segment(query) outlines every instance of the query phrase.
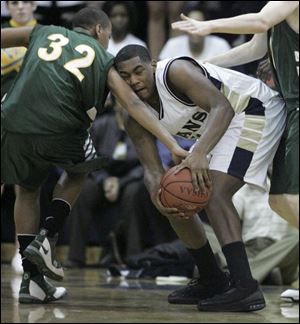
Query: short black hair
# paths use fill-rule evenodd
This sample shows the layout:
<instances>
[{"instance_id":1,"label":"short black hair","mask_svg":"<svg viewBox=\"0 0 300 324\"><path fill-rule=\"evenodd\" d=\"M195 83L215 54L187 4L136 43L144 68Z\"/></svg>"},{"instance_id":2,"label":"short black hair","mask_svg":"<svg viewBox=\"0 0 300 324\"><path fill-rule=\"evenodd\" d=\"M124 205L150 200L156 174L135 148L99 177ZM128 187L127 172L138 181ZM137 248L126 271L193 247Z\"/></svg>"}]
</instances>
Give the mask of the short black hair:
<instances>
[{"instance_id":1,"label":"short black hair","mask_svg":"<svg viewBox=\"0 0 300 324\"><path fill-rule=\"evenodd\" d=\"M110 25L110 21L107 15L101 10L94 8L89 7L82 9L77 13L74 16L72 22L73 28L80 27L87 29L93 28L95 25L100 24L102 28L107 29Z\"/></svg>"},{"instance_id":2,"label":"short black hair","mask_svg":"<svg viewBox=\"0 0 300 324\"><path fill-rule=\"evenodd\" d=\"M114 61L115 65L116 65L121 62L131 59L135 57L139 57L140 58L142 62L147 63L151 62L151 57L149 52L148 49L143 46L139 45L127 45L120 50L116 56Z\"/></svg>"}]
</instances>

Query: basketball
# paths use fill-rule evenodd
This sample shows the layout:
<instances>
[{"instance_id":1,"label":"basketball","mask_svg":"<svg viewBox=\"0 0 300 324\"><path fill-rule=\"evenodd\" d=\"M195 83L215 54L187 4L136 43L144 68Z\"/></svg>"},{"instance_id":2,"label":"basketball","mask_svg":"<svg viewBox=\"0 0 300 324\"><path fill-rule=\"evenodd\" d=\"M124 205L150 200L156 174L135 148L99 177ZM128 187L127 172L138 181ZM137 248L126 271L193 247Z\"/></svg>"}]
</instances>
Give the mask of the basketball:
<instances>
[{"instance_id":1,"label":"basketball","mask_svg":"<svg viewBox=\"0 0 300 324\"><path fill-rule=\"evenodd\" d=\"M172 208L176 208L181 211L185 212L194 213L199 212L208 202L212 192L208 189L204 192L197 192L194 188L192 182L192 178L191 174L190 169L186 168L182 169L175 175L175 166L166 173L162 179L160 184L161 192L160 197L162 204L166 207Z\"/></svg>"}]
</instances>

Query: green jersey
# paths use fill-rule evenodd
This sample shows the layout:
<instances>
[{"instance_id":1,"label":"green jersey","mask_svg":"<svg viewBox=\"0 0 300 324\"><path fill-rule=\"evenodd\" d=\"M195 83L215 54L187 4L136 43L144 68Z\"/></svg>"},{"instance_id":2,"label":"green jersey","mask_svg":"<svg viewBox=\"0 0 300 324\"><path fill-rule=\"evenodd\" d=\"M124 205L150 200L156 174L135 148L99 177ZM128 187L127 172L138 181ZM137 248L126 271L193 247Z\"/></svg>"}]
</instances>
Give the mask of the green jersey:
<instances>
[{"instance_id":1,"label":"green jersey","mask_svg":"<svg viewBox=\"0 0 300 324\"><path fill-rule=\"evenodd\" d=\"M23 64L14 84L4 101L1 111L2 128L10 132L43 135L66 133L89 128L91 121L87 112L91 109L96 108L98 112L101 112L108 91L106 87L107 74L113 63L113 56L106 51L86 30L79 28L72 31L62 27L37 25L32 32L28 49Z\"/></svg>"},{"instance_id":2,"label":"green jersey","mask_svg":"<svg viewBox=\"0 0 300 324\"><path fill-rule=\"evenodd\" d=\"M273 27L269 34L269 51L275 73L275 80L278 90L281 92L289 111L299 108L299 45L298 34L293 30L291 28L285 20L279 24Z\"/></svg>"}]
</instances>

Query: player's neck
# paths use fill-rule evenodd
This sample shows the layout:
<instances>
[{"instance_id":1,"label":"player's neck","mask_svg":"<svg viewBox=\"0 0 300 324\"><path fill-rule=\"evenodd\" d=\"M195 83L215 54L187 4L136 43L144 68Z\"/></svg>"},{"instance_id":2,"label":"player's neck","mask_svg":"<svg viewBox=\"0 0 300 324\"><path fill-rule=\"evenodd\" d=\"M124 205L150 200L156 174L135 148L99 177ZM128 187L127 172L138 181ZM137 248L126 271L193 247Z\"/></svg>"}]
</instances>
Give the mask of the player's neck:
<instances>
[{"instance_id":1,"label":"player's neck","mask_svg":"<svg viewBox=\"0 0 300 324\"><path fill-rule=\"evenodd\" d=\"M156 87L155 86L155 90L153 94L147 101L148 104L158 112L160 111L160 100L158 92Z\"/></svg>"}]
</instances>

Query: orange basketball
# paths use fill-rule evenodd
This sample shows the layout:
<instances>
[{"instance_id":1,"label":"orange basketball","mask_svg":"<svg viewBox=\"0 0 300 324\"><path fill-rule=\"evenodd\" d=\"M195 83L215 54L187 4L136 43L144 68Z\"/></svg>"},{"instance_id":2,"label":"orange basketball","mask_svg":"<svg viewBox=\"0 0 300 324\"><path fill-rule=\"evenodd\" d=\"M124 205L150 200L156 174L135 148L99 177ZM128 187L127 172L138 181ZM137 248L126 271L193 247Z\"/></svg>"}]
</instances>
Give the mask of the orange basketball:
<instances>
[{"instance_id":1,"label":"orange basketball","mask_svg":"<svg viewBox=\"0 0 300 324\"><path fill-rule=\"evenodd\" d=\"M197 192L194 188L192 182L192 178L191 174L190 169L186 168L182 169L175 175L175 167L173 167L165 174L161 181L160 186L161 190L161 194L160 198L162 203L165 207L176 208L184 212L195 213L200 211L208 202L212 192L208 189L204 192Z\"/></svg>"}]
</instances>

